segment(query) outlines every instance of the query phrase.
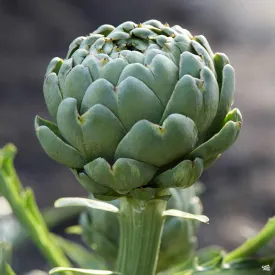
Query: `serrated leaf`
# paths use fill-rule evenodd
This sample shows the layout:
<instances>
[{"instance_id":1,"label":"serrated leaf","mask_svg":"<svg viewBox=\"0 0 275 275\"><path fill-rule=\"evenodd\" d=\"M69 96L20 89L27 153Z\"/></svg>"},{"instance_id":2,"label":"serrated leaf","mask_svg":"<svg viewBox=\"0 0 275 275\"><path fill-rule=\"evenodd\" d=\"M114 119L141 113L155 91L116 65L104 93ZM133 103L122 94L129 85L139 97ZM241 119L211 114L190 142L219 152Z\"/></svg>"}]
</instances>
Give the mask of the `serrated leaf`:
<instances>
[{"instance_id":1,"label":"serrated leaf","mask_svg":"<svg viewBox=\"0 0 275 275\"><path fill-rule=\"evenodd\" d=\"M105 202L90 199L80 198L60 198L62 199L58 199L55 203L55 207L59 207L76 206L81 206L96 209L112 212L117 213L119 212L119 209L113 205Z\"/></svg>"},{"instance_id":2,"label":"serrated leaf","mask_svg":"<svg viewBox=\"0 0 275 275\"><path fill-rule=\"evenodd\" d=\"M209 218L207 216L203 215L197 215L193 214L178 210L174 209L170 209L163 212L163 216L171 216L178 217L186 219L195 220L197 220L204 223L209 223Z\"/></svg>"}]
</instances>

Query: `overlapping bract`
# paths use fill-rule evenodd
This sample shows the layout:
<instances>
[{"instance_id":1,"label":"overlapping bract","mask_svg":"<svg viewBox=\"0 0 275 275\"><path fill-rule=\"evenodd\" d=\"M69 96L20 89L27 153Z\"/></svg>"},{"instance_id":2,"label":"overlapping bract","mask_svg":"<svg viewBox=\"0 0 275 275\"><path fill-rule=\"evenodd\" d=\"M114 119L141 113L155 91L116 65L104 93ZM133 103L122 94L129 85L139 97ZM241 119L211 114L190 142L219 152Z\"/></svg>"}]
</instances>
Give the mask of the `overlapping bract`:
<instances>
[{"instance_id":1,"label":"overlapping bract","mask_svg":"<svg viewBox=\"0 0 275 275\"><path fill-rule=\"evenodd\" d=\"M200 176L204 168L212 164L221 153L234 143L240 130L241 116L237 109L230 111L235 87L234 71L225 54L213 54L207 41L204 36L193 36L186 30L178 26L170 27L155 20L151 20L140 24L125 22L116 28L105 24L89 35L75 39L70 46L66 59L55 58L49 63L44 82L44 96L49 112L53 118L53 123L37 117L35 124L38 138L43 148L51 158L70 167L81 184L97 197L110 196L116 197L131 192L140 187L147 188L179 187L186 188L193 184Z\"/></svg>"},{"instance_id":2,"label":"overlapping bract","mask_svg":"<svg viewBox=\"0 0 275 275\"><path fill-rule=\"evenodd\" d=\"M82 227L84 240L101 256L111 265L108 268L112 269L114 267L118 252L119 240L119 221L117 215L114 213L90 208L89 210L81 215L80 222ZM196 234L198 223L194 220L189 220L176 217L167 217L164 225L158 262L158 271L165 270L174 265L181 263L194 254L197 243ZM202 208L200 200L196 195L195 185L185 189L170 189L171 197L168 202L167 209L171 209L175 208L179 210L199 215L202 213ZM120 201L118 199L110 202L119 208Z\"/></svg>"}]
</instances>

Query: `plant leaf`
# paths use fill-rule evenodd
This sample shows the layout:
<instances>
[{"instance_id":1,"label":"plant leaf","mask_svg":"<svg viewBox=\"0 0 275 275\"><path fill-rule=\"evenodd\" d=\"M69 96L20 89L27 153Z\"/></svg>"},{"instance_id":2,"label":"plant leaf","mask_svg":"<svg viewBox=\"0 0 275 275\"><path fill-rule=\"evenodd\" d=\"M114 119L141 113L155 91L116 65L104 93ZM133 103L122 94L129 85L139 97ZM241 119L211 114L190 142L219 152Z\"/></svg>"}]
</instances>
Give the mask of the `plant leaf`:
<instances>
[{"instance_id":1,"label":"plant leaf","mask_svg":"<svg viewBox=\"0 0 275 275\"><path fill-rule=\"evenodd\" d=\"M58 199L55 203L55 207L59 207L76 206L81 206L96 209L112 212L117 213L119 212L119 209L113 205L105 202L90 199L80 198L60 198L62 199Z\"/></svg>"},{"instance_id":2,"label":"plant leaf","mask_svg":"<svg viewBox=\"0 0 275 275\"><path fill-rule=\"evenodd\" d=\"M207 216L203 215L196 215L189 213L174 209L170 209L163 212L163 216L169 216L180 217L186 219L197 220L204 223L209 223L209 218Z\"/></svg>"},{"instance_id":3,"label":"plant leaf","mask_svg":"<svg viewBox=\"0 0 275 275\"><path fill-rule=\"evenodd\" d=\"M99 275L106 275L121 274L116 272L111 271L103 270L80 269L76 268L71 268L57 267L59 268L55 268L51 270L50 270L49 274L54 274L58 272L64 272L68 271L77 272L81 274Z\"/></svg>"}]
</instances>

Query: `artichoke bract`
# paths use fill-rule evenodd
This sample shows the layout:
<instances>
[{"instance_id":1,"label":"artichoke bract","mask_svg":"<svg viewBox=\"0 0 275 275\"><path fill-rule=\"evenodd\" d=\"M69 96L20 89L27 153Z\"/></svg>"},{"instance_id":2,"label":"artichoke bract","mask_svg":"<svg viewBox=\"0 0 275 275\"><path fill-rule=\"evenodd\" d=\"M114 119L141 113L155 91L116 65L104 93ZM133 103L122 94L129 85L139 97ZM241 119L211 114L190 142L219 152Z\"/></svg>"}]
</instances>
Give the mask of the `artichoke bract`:
<instances>
[{"instance_id":1,"label":"artichoke bract","mask_svg":"<svg viewBox=\"0 0 275 275\"><path fill-rule=\"evenodd\" d=\"M35 123L36 133L43 148L51 158L71 168L79 182L96 197L117 197L127 194L136 195L147 193L153 196L154 190L160 188L180 187L185 188L191 186L200 176L205 168L210 166L218 156L235 142L241 127L241 115L238 109L231 109L235 87L234 71L226 55L218 52L214 55L204 35L192 36L190 32L178 26L171 27L156 20L150 20L141 24L126 22L116 27L109 25L103 25L89 35L76 38L70 45L67 56L64 60L56 57L48 65L43 88L46 104L54 122L37 117Z\"/></svg>"}]
</instances>

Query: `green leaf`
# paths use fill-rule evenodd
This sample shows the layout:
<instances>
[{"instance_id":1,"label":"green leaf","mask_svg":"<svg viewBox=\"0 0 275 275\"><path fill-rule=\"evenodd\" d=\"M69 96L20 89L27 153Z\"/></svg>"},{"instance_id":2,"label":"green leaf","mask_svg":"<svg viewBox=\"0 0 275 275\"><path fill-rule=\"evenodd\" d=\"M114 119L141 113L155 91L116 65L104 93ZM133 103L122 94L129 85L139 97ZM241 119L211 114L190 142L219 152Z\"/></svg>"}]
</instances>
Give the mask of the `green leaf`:
<instances>
[{"instance_id":1,"label":"green leaf","mask_svg":"<svg viewBox=\"0 0 275 275\"><path fill-rule=\"evenodd\" d=\"M81 198L61 198L56 201L54 205L56 206L54 207L58 207L77 206L81 206L96 209L112 212L117 213L119 212L119 209L113 205L108 203L96 200Z\"/></svg>"},{"instance_id":2,"label":"green leaf","mask_svg":"<svg viewBox=\"0 0 275 275\"><path fill-rule=\"evenodd\" d=\"M50 271L49 274L54 274L60 272L64 272L69 271L76 272L82 274L99 275L110 275L121 274L116 272L111 271L99 270L91 270L85 269L71 268L57 267L59 268L55 268Z\"/></svg>"},{"instance_id":3,"label":"green leaf","mask_svg":"<svg viewBox=\"0 0 275 275\"><path fill-rule=\"evenodd\" d=\"M163 216L171 216L178 217L191 220L197 220L204 223L209 223L209 218L207 216L203 215L197 215L189 213L174 209L170 209L163 212Z\"/></svg>"}]
</instances>

